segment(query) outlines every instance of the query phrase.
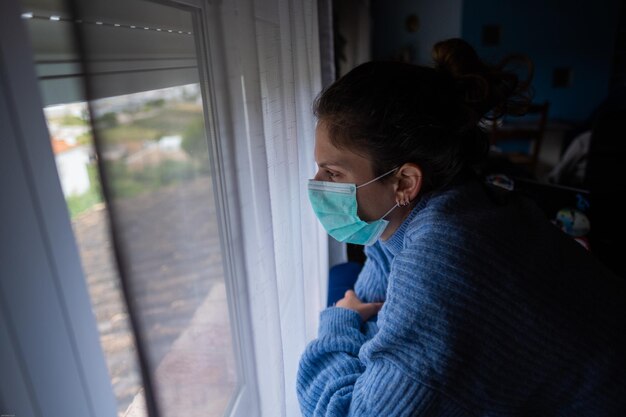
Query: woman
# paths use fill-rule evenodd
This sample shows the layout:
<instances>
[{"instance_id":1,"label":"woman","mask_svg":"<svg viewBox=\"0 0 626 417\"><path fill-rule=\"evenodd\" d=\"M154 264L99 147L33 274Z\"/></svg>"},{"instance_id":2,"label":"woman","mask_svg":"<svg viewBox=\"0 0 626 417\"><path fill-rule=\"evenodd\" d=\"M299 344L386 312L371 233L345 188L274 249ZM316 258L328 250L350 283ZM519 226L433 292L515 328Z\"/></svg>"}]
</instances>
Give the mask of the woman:
<instances>
[{"instance_id":1,"label":"woman","mask_svg":"<svg viewBox=\"0 0 626 417\"><path fill-rule=\"evenodd\" d=\"M506 199L495 198L473 173L486 153L487 141L478 124L483 117L518 110L527 102L526 85L509 72L483 64L468 44L455 38L434 46L434 69L390 62L369 63L359 66L324 91L316 102L317 125L315 155L319 170L308 186L312 207L329 234L339 240L366 245L367 260L352 292L321 313L319 337L309 344L300 361L297 391L304 416L475 416L626 415L624 282L600 265L593 256L551 224L535 206L512 193Z\"/></svg>"}]
</instances>

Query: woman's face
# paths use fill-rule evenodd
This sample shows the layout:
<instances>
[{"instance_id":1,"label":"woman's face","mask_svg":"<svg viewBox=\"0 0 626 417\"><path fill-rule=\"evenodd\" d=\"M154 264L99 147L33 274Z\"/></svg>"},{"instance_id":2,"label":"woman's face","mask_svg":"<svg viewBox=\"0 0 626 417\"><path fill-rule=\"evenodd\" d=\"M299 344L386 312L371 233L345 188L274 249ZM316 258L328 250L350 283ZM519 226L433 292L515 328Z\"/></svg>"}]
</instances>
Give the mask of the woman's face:
<instances>
[{"instance_id":1,"label":"woman's face","mask_svg":"<svg viewBox=\"0 0 626 417\"><path fill-rule=\"evenodd\" d=\"M333 145L328 134L328 130L324 122L320 121L316 127L315 156L318 169L314 179L320 181L327 181L341 183L352 183L358 186L376 178L371 161L366 157L353 152L346 148L339 149ZM385 213L395 205L394 187L388 177L385 177L357 190L358 215L363 220L368 222L380 219Z\"/></svg>"}]
</instances>

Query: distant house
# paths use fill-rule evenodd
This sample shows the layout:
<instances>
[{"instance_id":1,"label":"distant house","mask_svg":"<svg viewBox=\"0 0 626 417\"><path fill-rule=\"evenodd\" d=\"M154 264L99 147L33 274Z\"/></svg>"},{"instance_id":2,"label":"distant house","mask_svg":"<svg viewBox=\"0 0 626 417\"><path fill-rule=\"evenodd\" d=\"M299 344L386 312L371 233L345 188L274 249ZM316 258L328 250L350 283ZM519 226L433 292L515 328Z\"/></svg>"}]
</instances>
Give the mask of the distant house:
<instances>
[{"instance_id":1,"label":"distant house","mask_svg":"<svg viewBox=\"0 0 626 417\"><path fill-rule=\"evenodd\" d=\"M125 161L128 168L132 170L141 170L149 166L153 166L158 165L167 160L185 162L189 160L189 156L181 149L182 139L181 135L174 135L172 136L165 136L156 141L147 141L143 143L143 148L128 155Z\"/></svg>"},{"instance_id":2,"label":"distant house","mask_svg":"<svg viewBox=\"0 0 626 417\"><path fill-rule=\"evenodd\" d=\"M178 135L174 135L170 136L164 136L159 139L158 144L159 148L163 151L171 151L173 152L181 150L182 142L182 136Z\"/></svg>"},{"instance_id":3,"label":"distant house","mask_svg":"<svg viewBox=\"0 0 626 417\"><path fill-rule=\"evenodd\" d=\"M70 145L76 145L79 137L86 134L89 134L91 128L87 125L81 125L73 126L61 125L54 123L49 123L49 129L51 136L58 140L62 140L66 142Z\"/></svg>"},{"instance_id":4,"label":"distant house","mask_svg":"<svg viewBox=\"0 0 626 417\"><path fill-rule=\"evenodd\" d=\"M65 197L82 194L88 191L90 187L90 181L87 167L90 161L89 154L89 147L85 145L70 145L65 140L52 138L52 146L56 162L57 169Z\"/></svg>"}]
</instances>

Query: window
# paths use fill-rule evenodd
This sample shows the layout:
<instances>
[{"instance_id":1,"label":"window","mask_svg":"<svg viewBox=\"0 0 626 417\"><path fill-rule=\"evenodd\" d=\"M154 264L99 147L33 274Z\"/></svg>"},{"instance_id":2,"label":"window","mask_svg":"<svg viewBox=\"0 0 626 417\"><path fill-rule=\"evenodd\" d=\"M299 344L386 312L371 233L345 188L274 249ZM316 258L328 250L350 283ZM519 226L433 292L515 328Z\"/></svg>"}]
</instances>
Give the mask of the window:
<instances>
[{"instance_id":1,"label":"window","mask_svg":"<svg viewBox=\"0 0 626 417\"><path fill-rule=\"evenodd\" d=\"M294 387L299 356L316 331L320 308L324 306L327 266L327 237L309 207L302 185L314 174L313 144L315 123L309 105L320 89L315 3L307 0L286 3L275 1L210 2L203 0L75 0L80 12L76 22L60 6L62 0L9 0L0 2L0 149L0 189L12 198L0 199L2 236L0 255L0 364L6 376L0 382L3 414L35 415L41 410L54 410L58 415L94 417L160 415L207 415L209 409L221 416L298 416L299 408ZM126 298L117 298L129 311L112 313L99 326L102 331L120 330L127 316L140 361L141 379L124 383L109 378L96 324L76 241L105 233L112 228L113 265ZM75 239L67 206L76 221L99 210L111 225L98 221ZM50 135L67 139L56 145L58 154L75 154L57 170ZM94 161L103 174L102 189L107 198L99 202ZM115 410L113 387L116 383L128 392ZM132 341L116 334L108 340L129 349ZM157 311L165 305L175 319L159 321ZM98 151L77 150L88 143L92 134ZM96 243L81 249L92 254L108 244ZM46 128L43 107L56 125ZM204 142L191 140L195 132L204 135ZM76 23L82 36L74 36L71 23ZM200 349L184 351L191 340ZM223 358L216 368L208 357ZM103 287L117 285L106 276Z\"/></svg>"},{"instance_id":2,"label":"window","mask_svg":"<svg viewBox=\"0 0 626 417\"><path fill-rule=\"evenodd\" d=\"M195 49L202 33L194 24L198 10L142 1L114 2L83 2L79 22L87 53L82 62L73 40L72 17L61 8L50 10L50 3L24 0L22 17L30 30L53 152L80 253L118 407L118 416L134 417L147 415L133 334L108 231L107 221L112 214L116 249L149 375L156 388L158 408L166 415L173 413L189 416L223 416L237 413L235 401L244 382L239 341L234 333L224 266L227 234L221 228L213 164L207 140L211 131L202 86L203 70ZM105 204L97 168L100 159L109 196ZM94 149L93 136L98 139L98 152Z\"/></svg>"}]
</instances>

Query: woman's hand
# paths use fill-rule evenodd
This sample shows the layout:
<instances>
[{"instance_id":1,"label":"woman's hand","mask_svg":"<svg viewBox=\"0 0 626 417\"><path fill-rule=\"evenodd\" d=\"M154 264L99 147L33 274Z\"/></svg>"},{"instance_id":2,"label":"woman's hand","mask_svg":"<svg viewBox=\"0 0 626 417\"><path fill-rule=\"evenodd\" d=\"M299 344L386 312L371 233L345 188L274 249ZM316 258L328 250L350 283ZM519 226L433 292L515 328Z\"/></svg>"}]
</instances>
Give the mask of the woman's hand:
<instances>
[{"instance_id":1,"label":"woman's hand","mask_svg":"<svg viewBox=\"0 0 626 417\"><path fill-rule=\"evenodd\" d=\"M353 290L349 290L345 293L344 297L335 303L335 306L349 309L355 311L360 314L363 321L364 322L368 321L371 317L375 316L383 306L383 303L379 302L373 303L364 303L358 298Z\"/></svg>"}]
</instances>

